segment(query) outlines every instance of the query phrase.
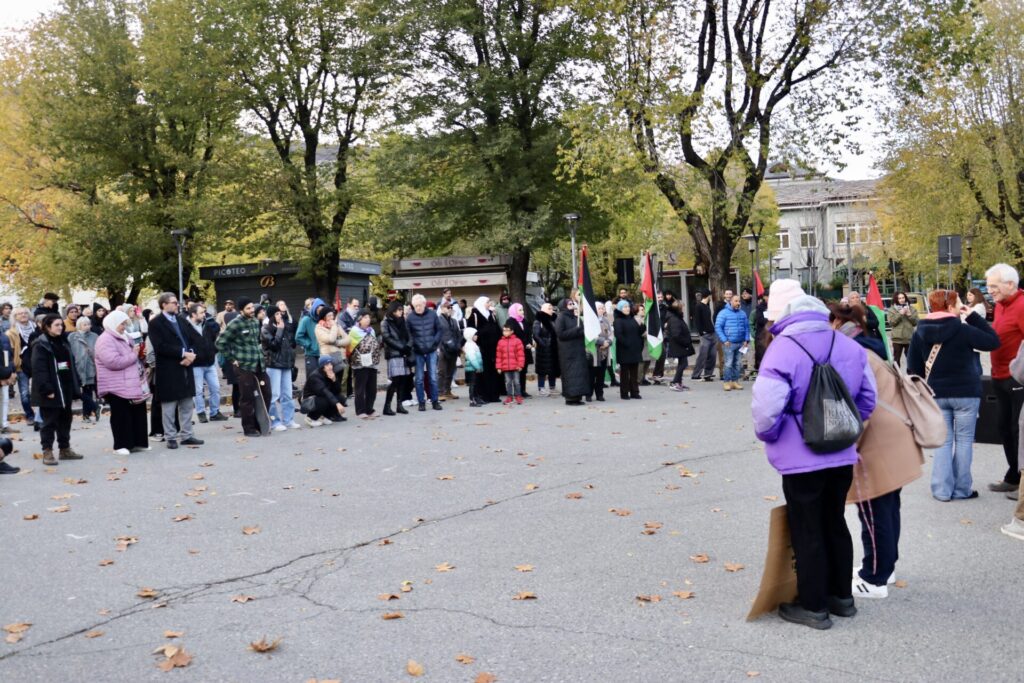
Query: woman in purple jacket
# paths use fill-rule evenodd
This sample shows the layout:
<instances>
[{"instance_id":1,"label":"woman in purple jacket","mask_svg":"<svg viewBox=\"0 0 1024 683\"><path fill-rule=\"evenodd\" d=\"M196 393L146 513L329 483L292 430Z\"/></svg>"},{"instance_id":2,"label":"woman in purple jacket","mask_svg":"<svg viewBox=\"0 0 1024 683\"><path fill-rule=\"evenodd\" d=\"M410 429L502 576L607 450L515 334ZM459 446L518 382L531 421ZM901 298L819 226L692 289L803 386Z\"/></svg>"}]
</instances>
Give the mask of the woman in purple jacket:
<instances>
[{"instance_id":1,"label":"woman in purple jacket","mask_svg":"<svg viewBox=\"0 0 1024 683\"><path fill-rule=\"evenodd\" d=\"M149 450L146 408L147 389L137 349L125 331L128 321L128 316L118 309L103 318L104 332L96 342L95 356L98 395L106 398L111 410L110 423L114 441L115 454L122 455Z\"/></svg>"},{"instance_id":2,"label":"woman in purple jacket","mask_svg":"<svg viewBox=\"0 0 1024 683\"><path fill-rule=\"evenodd\" d=\"M831 329L828 310L819 299L804 295L788 281L773 282L769 296L769 319L778 318L770 330L774 338L765 354L753 391L752 411L757 438L765 442L769 461L781 475L796 566L799 598L796 602L780 605L779 614L784 620L818 629L831 628L830 614L849 617L857 613L851 591L853 552L851 536L844 518L844 506L858 456L855 447L821 455L810 450L803 440L800 417L814 365L808 353L819 363L830 363L841 376L855 402L862 419L867 420L875 407L875 381L862 346Z\"/></svg>"}]
</instances>

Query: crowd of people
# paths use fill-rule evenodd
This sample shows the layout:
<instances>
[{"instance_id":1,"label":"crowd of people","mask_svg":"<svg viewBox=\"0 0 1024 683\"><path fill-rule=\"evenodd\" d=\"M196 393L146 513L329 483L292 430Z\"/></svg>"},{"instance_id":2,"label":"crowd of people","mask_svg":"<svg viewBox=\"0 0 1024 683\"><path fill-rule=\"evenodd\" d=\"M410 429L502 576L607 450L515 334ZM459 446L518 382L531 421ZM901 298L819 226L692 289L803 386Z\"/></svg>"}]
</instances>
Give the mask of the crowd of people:
<instances>
[{"instance_id":1,"label":"crowd of people","mask_svg":"<svg viewBox=\"0 0 1024 683\"><path fill-rule=\"evenodd\" d=\"M885 312L891 355L878 321L855 292L831 304L806 294L797 280L773 281L766 297L728 291L715 303L709 290L697 291L693 334L672 291L657 295L659 330L647 331L648 307L621 288L616 299L596 304L599 334L587 343L578 295L543 304L534 314L504 294L497 303L482 295L469 307L446 290L437 302L416 293L409 302L391 301L383 311L352 298L340 311L318 298L309 298L296 319L283 301L230 300L213 316L202 301L180 303L175 293L160 293L154 313L128 304L109 311L101 305L59 307L59 296L47 293L35 311L0 303L2 433L15 432L8 420L10 394L16 386L27 423L40 433L43 463L49 466L83 458L71 445L72 405L80 400L81 421L91 424L108 412L114 452L122 456L150 450L153 439L172 449L203 446L193 424L230 420L221 407L220 376L231 386L231 414L250 438L302 428L297 412L309 429L343 421L351 401L357 419L377 418L378 372L387 372L382 416L406 415L409 408L443 410L442 402L457 400L455 378L462 367L469 406L520 405L532 397L561 397L570 406L605 400L605 388L618 386L620 400L641 400L641 387L662 384L669 360L676 366L668 388L685 392L684 375L695 355L691 381L714 381L715 361L725 391L743 390L742 381L756 377L752 395L753 425L782 481L798 578L799 600L779 607L782 618L816 628L829 628L831 615L850 617L857 611L852 598L885 598L894 579L900 532L900 490L887 491L859 505L865 554L854 576L852 540L843 515L856 463L863 462L866 439L824 452L812 446L805 431L806 396L820 387L819 370L825 366L846 389L851 416L873 428L872 417L897 390L894 370L905 360L908 373L924 378L946 423L946 441L934 451L930 488L933 498L944 503L978 498L971 473L975 430L982 393L981 352L989 352L1007 470L988 490L1018 501L1004 534L1024 541L1024 502L1020 473L1020 422L1024 395L1024 302L1016 269L999 263L986 272L990 305L982 291L934 290L928 295L929 313L921 315L901 292ZM0 474L19 471L0 456ZM0 453L9 454L12 445L0 435ZM533 395L527 377L531 366L537 379ZM921 453L912 440L898 447ZM649 342L661 333L661 353ZM299 349L303 357L301 382L297 364Z\"/></svg>"}]
</instances>

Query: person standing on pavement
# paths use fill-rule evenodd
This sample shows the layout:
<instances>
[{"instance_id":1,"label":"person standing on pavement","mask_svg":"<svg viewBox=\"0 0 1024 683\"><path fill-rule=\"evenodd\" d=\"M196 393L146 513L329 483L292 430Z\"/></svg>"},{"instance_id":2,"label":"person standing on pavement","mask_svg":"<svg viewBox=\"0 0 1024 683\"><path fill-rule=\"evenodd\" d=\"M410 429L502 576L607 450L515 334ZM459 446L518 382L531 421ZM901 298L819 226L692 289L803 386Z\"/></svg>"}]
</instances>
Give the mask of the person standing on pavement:
<instances>
[{"instance_id":1,"label":"person standing on pavement","mask_svg":"<svg viewBox=\"0 0 1024 683\"><path fill-rule=\"evenodd\" d=\"M458 323L453 319L451 304L442 298L438 307L438 316L443 330L443 334L438 353L439 397L441 401L454 400L459 397L452 393L452 384L458 368L457 363L463 342L463 337Z\"/></svg>"},{"instance_id":2,"label":"person standing on pavement","mask_svg":"<svg viewBox=\"0 0 1024 683\"><path fill-rule=\"evenodd\" d=\"M414 365L411 337L406 322L403 302L393 300L388 306L386 315L381 325L381 335L384 346L384 353L390 382L387 388L384 408L381 413L390 416L408 413L402 401L403 392L408 390L412 380L410 367ZM392 398L396 398L396 407L392 411L391 404Z\"/></svg>"},{"instance_id":3,"label":"person standing on pavement","mask_svg":"<svg viewBox=\"0 0 1024 683\"><path fill-rule=\"evenodd\" d=\"M496 320L499 328L503 328L505 323L510 314L511 300L510 296L507 291L501 294L498 306L493 311Z\"/></svg>"},{"instance_id":4,"label":"person standing on pavement","mask_svg":"<svg viewBox=\"0 0 1024 683\"><path fill-rule=\"evenodd\" d=\"M616 307L614 326L614 334L616 342L616 359L620 369L620 396L621 400L640 399L639 386L639 367L642 360L645 343L644 331L641 325L634 316L628 299L620 299Z\"/></svg>"},{"instance_id":5,"label":"person standing on pavement","mask_svg":"<svg viewBox=\"0 0 1024 683\"><path fill-rule=\"evenodd\" d=\"M152 319L149 326L149 340L156 358L156 381L167 449L177 449L179 444L189 446L203 445L203 441L194 436L192 422L195 400L195 379L192 366L196 358L196 353L186 337L187 320L179 314L177 295L166 291L157 298L161 312Z\"/></svg>"},{"instance_id":6,"label":"person standing on pavement","mask_svg":"<svg viewBox=\"0 0 1024 683\"><path fill-rule=\"evenodd\" d=\"M60 297L56 293L48 292L43 295L43 297L39 304L32 313L32 318L37 318L51 314L57 314L59 310L58 306Z\"/></svg>"},{"instance_id":7,"label":"person standing on pavement","mask_svg":"<svg viewBox=\"0 0 1024 683\"><path fill-rule=\"evenodd\" d=\"M64 317L64 329L70 333L77 331L77 322L81 317L81 310L79 306L72 303L65 308Z\"/></svg>"},{"instance_id":8,"label":"person standing on pavement","mask_svg":"<svg viewBox=\"0 0 1024 683\"><path fill-rule=\"evenodd\" d=\"M716 334L724 349L725 357L725 373L723 377L725 391L736 390L742 390L743 386L739 383L741 358L747 352L750 335L748 318L741 309L741 301L739 296L733 296L730 305L720 311L716 319L715 329Z\"/></svg>"},{"instance_id":9,"label":"person standing on pavement","mask_svg":"<svg viewBox=\"0 0 1024 683\"><path fill-rule=\"evenodd\" d=\"M199 303L194 303L189 306L188 324L185 328L187 342L197 355L191 366L193 371L195 388L194 403L198 418L201 423L212 421L224 421L229 419L220 412L220 385L216 365L216 340L220 333L220 328L216 321L207 318L205 305ZM204 385L209 391L209 400L208 405L204 400Z\"/></svg>"},{"instance_id":10,"label":"person standing on pavement","mask_svg":"<svg viewBox=\"0 0 1024 683\"><path fill-rule=\"evenodd\" d=\"M711 302L711 294L709 290L703 289L697 292L698 299L694 311L694 319L697 333L700 339L700 344L691 380L709 382L713 381L717 337L712 319Z\"/></svg>"},{"instance_id":11,"label":"person standing on pavement","mask_svg":"<svg viewBox=\"0 0 1024 683\"><path fill-rule=\"evenodd\" d=\"M476 342L477 333L474 328L468 327L463 330L463 335L465 342L463 350L465 373L470 407L479 407L485 404L478 397L476 391L476 382L478 374L483 371L483 360L480 348Z\"/></svg>"},{"instance_id":12,"label":"person standing on pavement","mask_svg":"<svg viewBox=\"0 0 1024 683\"><path fill-rule=\"evenodd\" d=\"M910 343L907 355L907 372L924 378L933 391L946 423L947 431L945 443L934 451L931 489L933 497L941 501L977 498L971 472L975 429L982 393L981 377L977 351L993 351L1000 347L999 337L984 318L962 304L957 293L952 290L935 290L929 294L930 313L917 326ZM966 322L961 322L960 314L965 311L969 313Z\"/></svg>"},{"instance_id":13,"label":"person standing on pavement","mask_svg":"<svg viewBox=\"0 0 1024 683\"><path fill-rule=\"evenodd\" d=\"M683 316L681 302L675 300L667 309L666 326L667 333L665 341L665 355L676 359L677 363L674 377L669 386L672 391L685 391L690 389L681 382L688 364L688 357L695 354L690 331Z\"/></svg>"},{"instance_id":14,"label":"person standing on pavement","mask_svg":"<svg viewBox=\"0 0 1024 683\"><path fill-rule=\"evenodd\" d=\"M557 337L554 326L556 314L554 307L551 303L545 302L541 307L536 316L532 328L532 339L536 352L536 364L535 368L538 384L538 393L541 397L557 393L556 379L559 375Z\"/></svg>"},{"instance_id":15,"label":"person standing on pavement","mask_svg":"<svg viewBox=\"0 0 1024 683\"><path fill-rule=\"evenodd\" d=\"M360 299L353 297L348 302L346 308L342 311L338 317L338 323L346 333L355 325L357 320L360 309Z\"/></svg>"},{"instance_id":16,"label":"person standing on pavement","mask_svg":"<svg viewBox=\"0 0 1024 683\"><path fill-rule=\"evenodd\" d=\"M446 303L450 306L452 320L454 320L461 330L462 324L465 318L464 312L462 308L454 298L450 288L444 288L442 291L442 297L437 303L437 309L440 310L441 306Z\"/></svg>"},{"instance_id":17,"label":"person standing on pavement","mask_svg":"<svg viewBox=\"0 0 1024 683\"><path fill-rule=\"evenodd\" d=\"M361 336L351 355L351 365L353 376L356 417L364 419L376 417L374 407L377 390L377 377L381 351L381 345L372 327L372 315L368 309L362 309L357 313L356 323L350 332Z\"/></svg>"},{"instance_id":18,"label":"person standing on pavement","mask_svg":"<svg viewBox=\"0 0 1024 683\"><path fill-rule=\"evenodd\" d=\"M918 314L910 304L908 297L905 292L897 292L893 298L893 304L887 311L887 323L890 328L889 337L892 344L893 360L895 367L900 367L902 358L909 346L919 321Z\"/></svg>"},{"instance_id":19,"label":"person standing on pavement","mask_svg":"<svg viewBox=\"0 0 1024 683\"><path fill-rule=\"evenodd\" d=\"M437 352L444 334L441 322L435 312L427 307L425 296L417 294L412 297L412 310L407 321L414 353L415 371L415 385L419 411L426 411L426 399L429 398L434 410L442 410L438 397ZM425 395L424 378L425 371L429 376L429 385Z\"/></svg>"},{"instance_id":20,"label":"person standing on pavement","mask_svg":"<svg viewBox=\"0 0 1024 683\"><path fill-rule=\"evenodd\" d=\"M295 341L303 349L305 374L307 377L318 369L318 363L321 353L317 339L316 330L318 321L322 319L323 313L327 308L326 304L320 298L313 298L308 306L308 313L303 315L298 324L295 334Z\"/></svg>"},{"instance_id":21,"label":"person standing on pavement","mask_svg":"<svg viewBox=\"0 0 1024 683\"><path fill-rule=\"evenodd\" d=\"M815 362L829 362L845 384L863 421L869 418L876 404L876 383L865 352L856 342L830 329L828 309L817 298L804 295L792 296L801 289L788 284L776 289L780 281L772 283L768 309L783 307L771 331L775 338L764 357L761 370L753 388L752 412L755 434L764 443L769 462L781 474L796 565L798 601L779 605L779 616L784 620L818 629L831 628L830 614L849 618L857 613L852 594L853 545L843 513L858 456L855 446L822 455L811 450L804 441L798 412L806 399Z\"/></svg>"},{"instance_id":22,"label":"person standing on pavement","mask_svg":"<svg viewBox=\"0 0 1024 683\"><path fill-rule=\"evenodd\" d=\"M289 429L299 429L300 425L294 420L295 408L292 396L292 370L295 366L295 347L292 329L288 322L287 313L278 309L273 309L267 323L261 328L261 342L265 353L266 369L271 389L271 400L268 406L272 430L280 432Z\"/></svg>"},{"instance_id":23,"label":"person standing on pavement","mask_svg":"<svg viewBox=\"0 0 1024 683\"><path fill-rule=\"evenodd\" d=\"M96 380L95 347L98 335L91 331L91 321L84 317L78 317L75 330L68 335L67 340L71 349L75 368L81 389L82 411L82 420L87 423L99 420L100 414L97 408L96 395Z\"/></svg>"},{"instance_id":24,"label":"person standing on pavement","mask_svg":"<svg viewBox=\"0 0 1024 683\"><path fill-rule=\"evenodd\" d=\"M755 351L755 373L759 372L762 359L768 344L768 340L769 336L767 330L768 324L767 315L767 299L763 294L758 297L757 304L752 315L753 319Z\"/></svg>"},{"instance_id":25,"label":"person standing on pavement","mask_svg":"<svg viewBox=\"0 0 1024 683\"><path fill-rule=\"evenodd\" d=\"M40 334L39 325L30 319L30 310L25 307L14 308L13 314L14 322L7 335L12 347L16 360L18 390L25 418L28 423L32 423L35 431L40 431L42 420L41 414L33 410L30 388L31 366L31 344Z\"/></svg>"},{"instance_id":26,"label":"person standing on pavement","mask_svg":"<svg viewBox=\"0 0 1024 683\"><path fill-rule=\"evenodd\" d=\"M265 370L264 360L260 342L260 326L256 317L256 307L248 297L239 297L238 308L240 315L231 322L218 338L217 347L225 362L233 367L239 387L239 409L244 435L253 437L262 435L256 417L256 401L261 398L264 406L269 405L271 398L270 382Z\"/></svg>"},{"instance_id":27,"label":"person standing on pavement","mask_svg":"<svg viewBox=\"0 0 1024 683\"><path fill-rule=\"evenodd\" d=\"M476 375L476 387L478 400L487 403L498 402L502 393L503 381L494 364L497 344L501 336L501 326L497 321L491 300L485 296L481 296L475 302L472 310L467 318L466 324L477 331L477 343L480 348L483 359L484 370Z\"/></svg>"},{"instance_id":28,"label":"person standing on pavement","mask_svg":"<svg viewBox=\"0 0 1024 683\"><path fill-rule=\"evenodd\" d=\"M6 435L18 432L9 426L9 388L17 384L17 377L16 356L10 338L6 332L0 332L0 435ZM0 473L4 473L1 466Z\"/></svg>"},{"instance_id":29,"label":"person standing on pavement","mask_svg":"<svg viewBox=\"0 0 1024 683\"><path fill-rule=\"evenodd\" d=\"M572 298L565 298L559 306L559 312L555 322L555 328L558 341L559 364L562 380L562 395L567 405L576 406L583 405L583 398L590 390L590 374L587 365L584 330L579 320L579 309L576 301Z\"/></svg>"},{"instance_id":30,"label":"person standing on pavement","mask_svg":"<svg viewBox=\"0 0 1024 683\"><path fill-rule=\"evenodd\" d=\"M72 449L70 443L70 434L72 419L72 403L81 395L71 350L64 335L63 321L57 313L44 315L41 324L42 334L31 343L31 396L33 404L37 406L42 416L41 439L44 465L54 466L59 463L53 452L53 445L56 436L60 460L79 460L83 457Z\"/></svg>"},{"instance_id":31,"label":"person standing on pavement","mask_svg":"<svg viewBox=\"0 0 1024 683\"><path fill-rule=\"evenodd\" d=\"M713 323L717 326L718 318L718 314L723 310L730 307L733 294L732 289L726 289L721 300L715 304ZM716 342L719 374L720 378L724 381L725 369L725 348L720 339Z\"/></svg>"},{"instance_id":32,"label":"person standing on pavement","mask_svg":"<svg viewBox=\"0 0 1024 683\"><path fill-rule=\"evenodd\" d=\"M150 450L147 435L146 399L149 394L144 369L138 355L138 350L127 333L128 317L123 311L115 311L104 318L105 333L96 341L96 357L97 391L107 402L110 408L110 426L113 438L114 453L121 456Z\"/></svg>"},{"instance_id":33,"label":"person standing on pavement","mask_svg":"<svg viewBox=\"0 0 1024 683\"><path fill-rule=\"evenodd\" d=\"M523 345L525 355L524 364L519 373L520 386L518 395L524 398L531 398L526 389L526 376L530 365L534 362L532 338L531 331L527 329L527 323L524 306L519 303L513 303L509 309L509 316L506 322L511 322L513 326L513 332Z\"/></svg>"},{"instance_id":34,"label":"person standing on pavement","mask_svg":"<svg viewBox=\"0 0 1024 683\"><path fill-rule=\"evenodd\" d=\"M330 356L341 366L346 365L345 352L350 343L350 338L342 327L337 323L334 311L324 306L320 311L321 315L314 330L320 354Z\"/></svg>"},{"instance_id":35,"label":"person standing on pavement","mask_svg":"<svg viewBox=\"0 0 1024 683\"><path fill-rule=\"evenodd\" d=\"M1016 493L1021 481L1018 452L1020 430L1019 419L1024 401L1024 387L1012 378L1008 366L1016 355L1024 338L1024 297L1019 290L1019 275L1013 267L1001 263L993 266L986 271L986 286L995 303L995 309L993 327L1000 340L1000 347L991 352L991 376L998 407L998 428L1001 435L1004 454L1008 467L1001 481L989 484L989 490L996 492Z\"/></svg>"},{"instance_id":36,"label":"person standing on pavement","mask_svg":"<svg viewBox=\"0 0 1024 683\"><path fill-rule=\"evenodd\" d=\"M614 337L612 327L605 316L604 303L598 302L595 307L600 327L598 336L594 343L594 354L587 353L590 363L591 379L590 390L586 397L586 401L590 402L596 397L597 401L604 402L605 377L607 373L608 361Z\"/></svg>"},{"instance_id":37,"label":"person standing on pavement","mask_svg":"<svg viewBox=\"0 0 1024 683\"><path fill-rule=\"evenodd\" d=\"M495 365L498 371L504 375L506 390L505 406L513 403L522 404L524 400L520 394L520 387L519 374L525 365L525 352L522 342L515 334L515 329L510 317L503 327L503 337L499 340L496 351L496 360Z\"/></svg>"}]
</instances>

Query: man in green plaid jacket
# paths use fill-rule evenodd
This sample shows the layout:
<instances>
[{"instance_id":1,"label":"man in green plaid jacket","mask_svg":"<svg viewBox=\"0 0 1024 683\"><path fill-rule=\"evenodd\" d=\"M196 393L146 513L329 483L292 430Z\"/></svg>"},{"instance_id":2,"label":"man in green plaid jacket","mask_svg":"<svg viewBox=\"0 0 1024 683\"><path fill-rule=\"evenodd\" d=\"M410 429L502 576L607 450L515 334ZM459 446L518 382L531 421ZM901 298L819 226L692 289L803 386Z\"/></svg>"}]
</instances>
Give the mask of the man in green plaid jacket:
<instances>
[{"instance_id":1,"label":"man in green plaid jacket","mask_svg":"<svg viewBox=\"0 0 1024 683\"><path fill-rule=\"evenodd\" d=\"M269 379L265 371L264 360L260 339L259 324L255 318L256 307L249 298L240 297L236 305L241 314L230 322L218 338L216 344L225 364L231 364L235 369L239 390L239 411L245 436L260 436L261 432L256 417L256 404L258 393L262 395L263 406L269 405L271 398Z\"/></svg>"}]
</instances>

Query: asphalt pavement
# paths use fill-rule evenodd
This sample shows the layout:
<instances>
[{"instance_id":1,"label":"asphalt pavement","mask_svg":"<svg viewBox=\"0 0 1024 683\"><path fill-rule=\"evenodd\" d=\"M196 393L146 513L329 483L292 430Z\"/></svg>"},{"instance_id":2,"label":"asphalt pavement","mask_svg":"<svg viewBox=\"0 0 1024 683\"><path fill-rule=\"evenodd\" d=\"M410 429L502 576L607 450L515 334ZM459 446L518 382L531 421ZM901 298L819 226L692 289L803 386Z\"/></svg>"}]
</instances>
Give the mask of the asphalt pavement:
<instances>
[{"instance_id":1,"label":"asphalt pavement","mask_svg":"<svg viewBox=\"0 0 1024 683\"><path fill-rule=\"evenodd\" d=\"M984 487L1005 468L999 447L980 445L974 455L978 500L939 504L928 495L927 475L904 490L899 583L884 601L859 600L859 614L822 633L782 622L775 615L744 621L761 579L770 509L782 503L781 487L750 427L748 391L726 393L714 382L682 394L645 386L642 401L620 401L612 390L607 401L573 409L558 398L532 398L522 406L469 408L464 398L435 411L244 438L236 420L195 426L205 446L114 457L106 418L94 427L75 422L73 444L87 459L47 468L31 456L39 450L37 435L27 430L11 463L24 467L22 474L0 478L0 524L4 565L0 573L1 681L487 681L681 681L690 680L869 681L1020 680L1019 644L1020 582L1024 544L998 532L1011 516L1012 502ZM850 528L859 540L859 523L849 507ZM251 648L265 637L269 652Z\"/></svg>"}]
</instances>

